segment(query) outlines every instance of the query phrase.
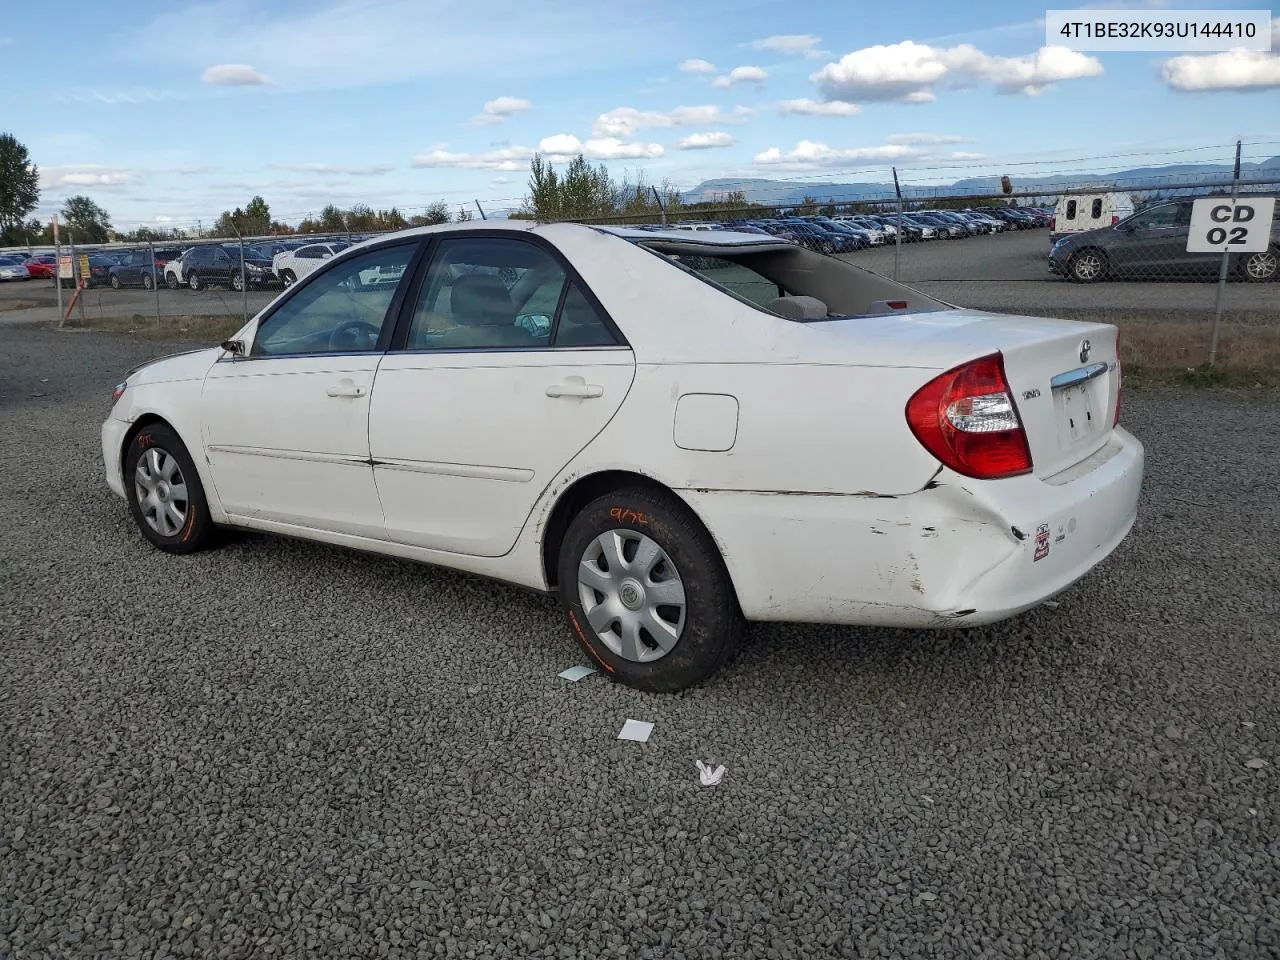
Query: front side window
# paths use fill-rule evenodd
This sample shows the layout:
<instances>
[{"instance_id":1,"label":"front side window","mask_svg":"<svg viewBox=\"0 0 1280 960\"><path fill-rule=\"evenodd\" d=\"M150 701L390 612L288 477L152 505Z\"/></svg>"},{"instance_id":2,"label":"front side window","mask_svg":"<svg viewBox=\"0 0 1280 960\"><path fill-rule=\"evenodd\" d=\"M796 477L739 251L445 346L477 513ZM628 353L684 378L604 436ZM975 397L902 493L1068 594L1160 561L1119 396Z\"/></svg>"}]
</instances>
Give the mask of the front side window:
<instances>
[{"instance_id":1,"label":"front side window","mask_svg":"<svg viewBox=\"0 0 1280 960\"><path fill-rule=\"evenodd\" d=\"M375 349L392 301L417 244L412 242L370 251L351 258L317 274L264 321L258 331L251 354L257 357L364 352Z\"/></svg>"},{"instance_id":2,"label":"front side window","mask_svg":"<svg viewBox=\"0 0 1280 960\"><path fill-rule=\"evenodd\" d=\"M1066 208L1066 219L1075 219L1077 208L1077 201L1073 199L1072 200L1068 200Z\"/></svg>"},{"instance_id":3,"label":"front side window","mask_svg":"<svg viewBox=\"0 0 1280 960\"><path fill-rule=\"evenodd\" d=\"M1151 229L1171 227L1177 225L1179 221L1179 206L1175 204L1167 204L1155 208L1134 218L1133 225L1141 229Z\"/></svg>"}]
</instances>

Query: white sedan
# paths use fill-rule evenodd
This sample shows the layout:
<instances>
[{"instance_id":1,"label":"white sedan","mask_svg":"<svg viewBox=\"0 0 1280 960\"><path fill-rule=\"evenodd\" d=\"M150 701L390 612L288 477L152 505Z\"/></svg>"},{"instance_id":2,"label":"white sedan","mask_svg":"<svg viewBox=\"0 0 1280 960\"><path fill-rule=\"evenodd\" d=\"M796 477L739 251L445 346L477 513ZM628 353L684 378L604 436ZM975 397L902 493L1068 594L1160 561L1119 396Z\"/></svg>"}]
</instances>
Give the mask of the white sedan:
<instances>
[{"instance_id":1,"label":"white sedan","mask_svg":"<svg viewBox=\"0 0 1280 960\"><path fill-rule=\"evenodd\" d=\"M924 628L963 627L1010 618L1065 590L1109 555L1134 523L1144 466L1144 446L1118 424L1121 386L1114 326L956 309L841 260L758 235L489 221L414 229L355 245L288 289L221 346L150 362L120 382L101 434L107 484L127 502L143 536L161 550L182 554L214 544L221 526L279 533L437 564L559 594L568 628L595 662L616 680L653 691L675 691L707 679L733 653L747 621L777 620Z\"/></svg>"},{"instance_id":2,"label":"white sedan","mask_svg":"<svg viewBox=\"0 0 1280 960\"><path fill-rule=\"evenodd\" d=\"M286 286L290 286L309 274L335 255L351 245L343 241L310 244L275 254L272 263L272 273Z\"/></svg>"}]
</instances>

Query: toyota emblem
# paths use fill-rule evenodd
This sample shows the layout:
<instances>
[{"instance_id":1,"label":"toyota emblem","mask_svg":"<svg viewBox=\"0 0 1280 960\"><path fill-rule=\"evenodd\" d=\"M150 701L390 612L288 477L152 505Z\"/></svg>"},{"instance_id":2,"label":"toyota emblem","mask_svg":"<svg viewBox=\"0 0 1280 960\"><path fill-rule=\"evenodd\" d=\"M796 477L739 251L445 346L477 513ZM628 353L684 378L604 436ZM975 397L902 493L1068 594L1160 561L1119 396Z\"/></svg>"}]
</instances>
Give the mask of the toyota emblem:
<instances>
[{"instance_id":1,"label":"toyota emblem","mask_svg":"<svg viewBox=\"0 0 1280 960\"><path fill-rule=\"evenodd\" d=\"M1079 358L1081 363L1087 363L1091 350L1091 344L1090 340L1086 339L1081 342L1079 352Z\"/></svg>"}]
</instances>

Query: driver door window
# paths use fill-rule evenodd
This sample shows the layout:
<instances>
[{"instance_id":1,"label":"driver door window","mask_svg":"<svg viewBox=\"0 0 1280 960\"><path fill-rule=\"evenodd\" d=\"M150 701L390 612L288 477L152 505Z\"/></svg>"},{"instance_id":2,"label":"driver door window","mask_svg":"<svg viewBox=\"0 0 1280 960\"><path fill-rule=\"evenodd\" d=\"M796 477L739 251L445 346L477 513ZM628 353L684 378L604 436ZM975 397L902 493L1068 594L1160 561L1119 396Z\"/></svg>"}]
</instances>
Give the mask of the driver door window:
<instances>
[{"instance_id":1,"label":"driver door window","mask_svg":"<svg viewBox=\"0 0 1280 960\"><path fill-rule=\"evenodd\" d=\"M263 357L367 352L375 349L392 301L417 244L409 243L372 251L346 260L314 277L263 322L254 341L251 357Z\"/></svg>"}]
</instances>

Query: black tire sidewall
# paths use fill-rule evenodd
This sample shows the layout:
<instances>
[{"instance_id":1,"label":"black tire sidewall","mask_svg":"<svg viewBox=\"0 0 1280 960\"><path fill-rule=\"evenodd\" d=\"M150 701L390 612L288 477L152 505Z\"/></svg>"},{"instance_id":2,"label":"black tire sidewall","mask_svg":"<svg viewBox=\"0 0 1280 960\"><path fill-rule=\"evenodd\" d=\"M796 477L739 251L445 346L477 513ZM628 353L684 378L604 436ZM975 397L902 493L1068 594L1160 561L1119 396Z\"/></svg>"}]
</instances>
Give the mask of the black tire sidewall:
<instances>
[{"instance_id":1,"label":"black tire sidewall","mask_svg":"<svg viewBox=\"0 0 1280 960\"><path fill-rule=\"evenodd\" d=\"M154 546L169 553L182 554L198 551L209 544L214 529L201 479L192 458L176 432L163 423L153 423L142 428L130 441L125 453L123 480L129 509L140 532ZM148 525L137 502L134 477L138 462L146 451L158 447L177 459L188 491L187 522L179 532L170 538L162 536Z\"/></svg>"},{"instance_id":2,"label":"black tire sidewall","mask_svg":"<svg viewBox=\"0 0 1280 960\"><path fill-rule=\"evenodd\" d=\"M629 686L652 692L675 692L697 684L711 676L730 657L740 641L744 625L737 598L720 553L691 510L672 495L658 490L635 488L608 494L587 504L570 523L561 546L558 574L560 600L575 636L590 656L614 679ZM602 533L619 528L633 530L651 537L667 554L679 572L686 594L685 626L676 647L663 658L638 664L615 655L597 636L587 620L578 592L576 569L590 542Z\"/></svg>"}]
</instances>

